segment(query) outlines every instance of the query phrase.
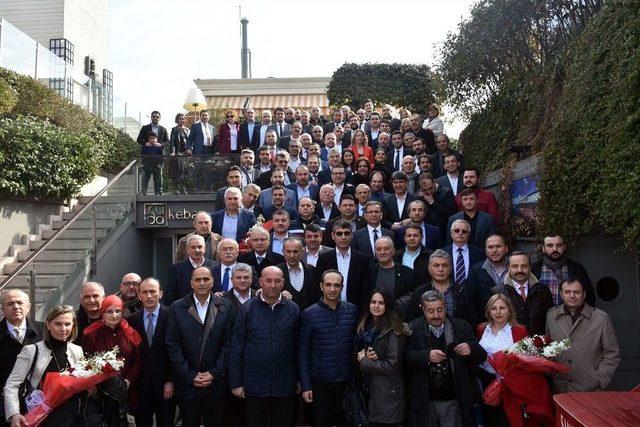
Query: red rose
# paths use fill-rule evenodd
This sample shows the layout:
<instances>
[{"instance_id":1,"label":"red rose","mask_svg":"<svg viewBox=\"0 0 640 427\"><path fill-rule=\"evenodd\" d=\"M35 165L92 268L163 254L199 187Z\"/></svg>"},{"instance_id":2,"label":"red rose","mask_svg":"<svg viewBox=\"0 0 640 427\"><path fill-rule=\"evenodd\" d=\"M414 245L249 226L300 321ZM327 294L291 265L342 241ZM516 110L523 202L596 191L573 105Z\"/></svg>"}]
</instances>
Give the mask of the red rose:
<instances>
[{"instance_id":1,"label":"red rose","mask_svg":"<svg viewBox=\"0 0 640 427\"><path fill-rule=\"evenodd\" d=\"M110 373L115 371L115 369L109 364L111 363L106 363L102 370L103 373Z\"/></svg>"},{"instance_id":2,"label":"red rose","mask_svg":"<svg viewBox=\"0 0 640 427\"><path fill-rule=\"evenodd\" d=\"M543 347L545 343L543 338L539 336L535 336L533 340L533 343L536 348L541 348Z\"/></svg>"}]
</instances>

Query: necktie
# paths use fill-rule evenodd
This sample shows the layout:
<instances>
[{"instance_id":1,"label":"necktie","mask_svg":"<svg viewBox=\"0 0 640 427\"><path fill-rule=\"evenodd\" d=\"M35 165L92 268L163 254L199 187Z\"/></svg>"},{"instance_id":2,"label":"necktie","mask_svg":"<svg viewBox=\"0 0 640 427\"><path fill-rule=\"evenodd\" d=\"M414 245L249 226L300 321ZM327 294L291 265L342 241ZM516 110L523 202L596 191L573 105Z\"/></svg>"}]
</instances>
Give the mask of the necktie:
<instances>
[{"instance_id":1,"label":"necktie","mask_svg":"<svg viewBox=\"0 0 640 427\"><path fill-rule=\"evenodd\" d=\"M263 256L258 256L256 257L257 261L258 265L259 265L263 262L264 258Z\"/></svg>"},{"instance_id":2,"label":"necktie","mask_svg":"<svg viewBox=\"0 0 640 427\"><path fill-rule=\"evenodd\" d=\"M462 248L458 248L458 253L456 261L455 282L455 283L459 285L462 281L464 281L466 277L465 274L465 269L464 258L462 252Z\"/></svg>"},{"instance_id":3,"label":"necktie","mask_svg":"<svg viewBox=\"0 0 640 427\"><path fill-rule=\"evenodd\" d=\"M394 170L396 170L396 171L400 169L400 150L398 149L396 149L395 155L394 166Z\"/></svg>"},{"instance_id":4,"label":"necktie","mask_svg":"<svg viewBox=\"0 0 640 427\"><path fill-rule=\"evenodd\" d=\"M246 184L248 185L248 184L252 183L251 177L248 171L244 170L243 172L245 176L246 180Z\"/></svg>"},{"instance_id":5,"label":"necktie","mask_svg":"<svg viewBox=\"0 0 640 427\"><path fill-rule=\"evenodd\" d=\"M22 331L18 328L14 328L14 332L16 341L21 342L22 336Z\"/></svg>"},{"instance_id":6,"label":"necktie","mask_svg":"<svg viewBox=\"0 0 640 427\"><path fill-rule=\"evenodd\" d=\"M279 138L282 137L282 124L279 123L278 126L278 136Z\"/></svg>"},{"instance_id":7,"label":"necktie","mask_svg":"<svg viewBox=\"0 0 640 427\"><path fill-rule=\"evenodd\" d=\"M154 331L154 325L153 323L154 313L149 313L147 317L148 321L146 330L146 334L149 346L153 345L152 344L153 337Z\"/></svg>"},{"instance_id":8,"label":"necktie","mask_svg":"<svg viewBox=\"0 0 640 427\"><path fill-rule=\"evenodd\" d=\"M526 288L524 284L520 285L519 286L520 296L522 297L523 301L526 301L527 298L526 293Z\"/></svg>"},{"instance_id":9,"label":"necktie","mask_svg":"<svg viewBox=\"0 0 640 427\"><path fill-rule=\"evenodd\" d=\"M373 232L373 242L374 244L373 251L375 257L375 243L378 239L379 238L378 234L378 230L376 229L374 229Z\"/></svg>"},{"instance_id":10,"label":"necktie","mask_svg":"<svg viewBox=\"0 0 640 427\"><path fill-rule=\"evenodd\" d=\"M222 291L227 291L229 287L229 274L230 268L226 266L223 278L221 288L222 286Z\"/></svg>"}]
</instances>

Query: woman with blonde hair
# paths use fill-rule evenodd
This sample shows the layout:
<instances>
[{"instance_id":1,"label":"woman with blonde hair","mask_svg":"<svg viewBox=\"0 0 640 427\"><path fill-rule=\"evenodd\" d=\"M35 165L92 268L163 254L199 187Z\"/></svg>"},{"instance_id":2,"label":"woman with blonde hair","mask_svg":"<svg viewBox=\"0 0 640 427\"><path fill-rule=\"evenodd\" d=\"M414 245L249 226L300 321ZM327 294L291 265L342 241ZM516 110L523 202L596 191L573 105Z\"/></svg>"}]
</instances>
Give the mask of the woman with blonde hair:
<instances>
[{"instance_id":1,"label":"woman with blonde hair","mask_svg":"<svg viewBox=\"0 0 640 427\"><path fill-rule=\"evenodd\" d=\"M354 160L358 160L359 158L363 157L369 160L370 164L374 164L375 160L372 148L368 145L368 139L364 131L360 129L358 129L354 132L351 144L348 148L352 151L354 156Z\"/></svg>"},{"instance_id":2,"label":"woman with blonde hair","mask_svg":"<svg viewBox=\"0 0 640 427\"><path fill-rule=\"evenodd\" d=\"M488 357L497 352L505 350L528 335L525 327L517 323L515 308L508 296L499 293L490 297L487 303L485 311L487 321L477 326L477 335L480 340L479 342L486 352ZM498 427L504 426L508 427L509 424L502 405L496 406L484 405L485 424ZM496 377L496 372L486 359L480 366L479 377L484 390Z\"/></svg>"},{"instance_id":3,"label":"woman with blonde hair","mask_svg":"<svg viewBox=\"0 0 640 427\"><path fill-rule=\"evenodd\" d=\"M6 418L11 421L11 427L17 427L25 425L25 418L21 415L20 386L27 380L34 391L43 384L46 374L50 372L61 372L76 365L84 357L81 347L72 343L78 332L78 326L75 312L72 306L64 305L53 307L46 316L44 340L34 344L26 345L18 356L13 369L4 387L4 402ZM80 398L78 394L54 409L40 426L75 426L80 412Z\"/></svg>"}]
</instances>

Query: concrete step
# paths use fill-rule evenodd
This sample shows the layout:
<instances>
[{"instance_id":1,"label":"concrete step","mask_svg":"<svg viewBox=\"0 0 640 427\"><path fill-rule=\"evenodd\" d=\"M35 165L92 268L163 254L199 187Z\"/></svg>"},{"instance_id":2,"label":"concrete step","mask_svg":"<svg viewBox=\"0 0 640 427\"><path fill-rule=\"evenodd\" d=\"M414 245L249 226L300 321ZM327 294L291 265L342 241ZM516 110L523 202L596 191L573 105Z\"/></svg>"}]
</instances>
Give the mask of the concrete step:
<instances>
[{"instance_id":1,"label":"concrete step","mask_svg":"<svg viewBox=\"0 0 640 427\"><path fill-rule=\"evenodd\" d=\"M38 259L42 261L79 261L84 259L88 255L88 250L75 249L73 250L46 250L39 255ZM33 251L28 251L26 252L21 252L18 256L18 261L24 262L30 256L35 252Z\"/></svg>"},{"instance_id":2,"label":"concrete step","mask_svg":"<svg viewBox=\"0 0 640 427\"><path fill-rule=\"evenodd\" d=\"M121 215L127 212L129 207L122 204L114 204L100 204L96 205L96 217L100 219L107 219L112 218L118 215ZM64 220L68 220L72 218L79 210L63 213L62 218ZM80 219L86 219L91 217L91 210L87 210Z\"/></svg>"},{"instance_id":3,"label":"concrete step","mask_svg":"<svg viewBox=\"0 0 640 427\"><path fill-rule=\"evenodd\" d=\"M77 262L48 261L34 261L36 274L49 275L66 275L70 273L75 266ZM10 274L22 265L22 263L11 263L4 266L4 274ZM19 274L24 275L28 275L31 268L27 267Z\"/></svg>"},{"instance_id":4,"label":"concrete step","mask_svg":"<svg viewBox=\"0 0 640 427\"><path fill-rule=\"evenodd\" d=\"M69 228L57 238L60 239L67 240L72 239L78 239L91 238L91 230L81 229L77 229ZM99 240L100 239L106 236L108 231L106 229L96 228L96 235ZM50 239L51 237L57 230L44 230L42 234L42 238L46 240Z\"/></svg>"},{"instance_id":5,"label":"concrete step","mask_svg":"<svg viewBox=\"0 0 640 427\"><path fill-rule=\"evenodd\" d=\"M69 240L63 239L58 239L54 241L50 244L45 252L52 250L56 251L77 250L90 250L92 247L92 241L90 237L80 239L73 239Z\"/></svg>"},{"instance_id":6,"label":"concrete step","mask_svg":"<svg viewBox=\"0 0 640 427\"><path fill-rule=\"evenodd\" d=\"M95 203L96 205L113 204L115 203L130 206L132 199L132 194L110 194L105 196L102 196L96 199ZM83 205L89 203L92 199L92 197L83 197L78 198L79 203Z\"/></svg>"},{"instance_id":7,"label":"concrete step","mask_svg":"<svg viewBox=\"0 0 640 427\"><path fill-rule=\"evenodd\" d=\"M36 285L37 289L49 289L54 290L61 285L64 281L67 275L62 275L36 274ZM10 288L28 289L29 284L28 280L28 276L24 275L19 275L11 282ZM0 276L5 278L9 276L5 275L4 276Z\"/></svg>"},{"instance_id":8,"label":"concrete step","mask_svg":"<svg viewBox=\"0 0 640 427\"><path fill-rule=\"evenodd\" d=\"M71 224L70 228L75 229L92 229L92 219L78 219L72 224ZM99 228L109 229L113 228L116 224L116 219L97 219L96 222L96 227ZM54 221L53 226L54 229L59 229L63 227L66 221Z\"/></svg>"}]
</instances>

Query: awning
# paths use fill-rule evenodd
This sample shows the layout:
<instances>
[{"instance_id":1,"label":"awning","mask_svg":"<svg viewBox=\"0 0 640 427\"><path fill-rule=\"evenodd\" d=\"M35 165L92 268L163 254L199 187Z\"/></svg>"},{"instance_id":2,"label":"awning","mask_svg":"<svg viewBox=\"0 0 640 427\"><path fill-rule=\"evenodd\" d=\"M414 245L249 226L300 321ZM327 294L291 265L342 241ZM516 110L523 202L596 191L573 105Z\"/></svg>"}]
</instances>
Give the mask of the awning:
<instances>
[{"instance_id":1,"label":"awning","mask_svg":"<svg viewBox=\"0 0 640 427\"><path fill-rule=\"evenodd\" d=\"M307 109L314 105L320 107L323 114L329 114L329 107L328 98L323 94L298 94L296 95L268 95L246 96L225 96L217 97L208 96L207 101L210 108L228 108L236 110L243 109L247 98L250 98L247 106L258 110L267 109L272 110L278 107L287 107Z\"/></svg>"}]
</instances>

